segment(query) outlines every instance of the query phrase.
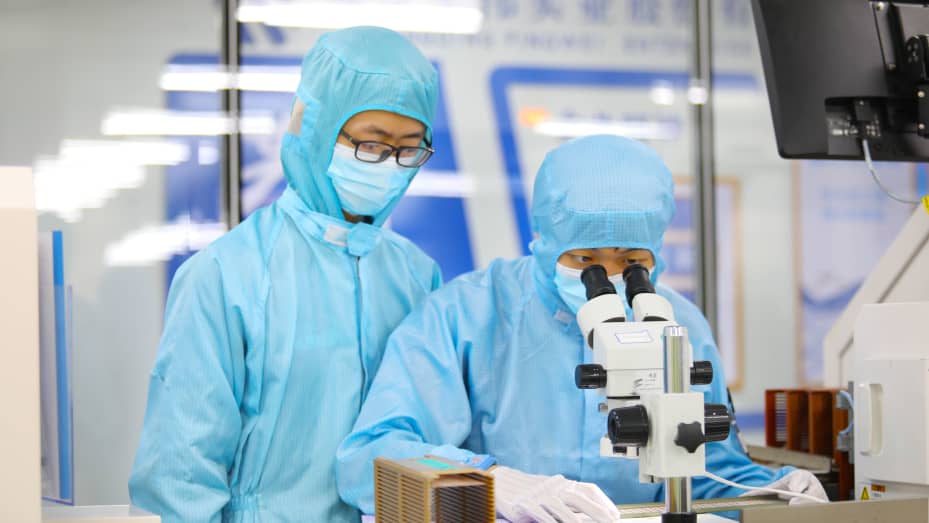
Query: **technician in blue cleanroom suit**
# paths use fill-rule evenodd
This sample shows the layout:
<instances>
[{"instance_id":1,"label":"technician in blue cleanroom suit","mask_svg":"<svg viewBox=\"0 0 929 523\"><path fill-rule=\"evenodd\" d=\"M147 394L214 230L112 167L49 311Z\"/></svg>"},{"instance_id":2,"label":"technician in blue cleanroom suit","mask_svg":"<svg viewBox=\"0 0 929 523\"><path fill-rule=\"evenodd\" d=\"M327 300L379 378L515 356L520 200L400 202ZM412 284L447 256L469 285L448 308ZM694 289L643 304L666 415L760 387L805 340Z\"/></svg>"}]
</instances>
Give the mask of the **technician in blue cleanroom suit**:
<instances>
[{"instance_id":1,"label":"technician in blue cleanroom suit","mask_svg":"<svg viewBox=\"0 0 929 523\"><path fill-rule=\"evenodd\" d=\"M390 331L441 281L437 264L409 241L381 227L421 165L430 155L431 124L437 93L437 74L430 62L404 37L386 29L366 27L336 31L323 35L304 60L289 130L283 137L281 157L289 187L273 205L260 210L183 265L176 274L168 298L164 332L151 378L144 427L129 484L132 503L161 515L164 522L357 522L358 512L338 499L334 475L335 452L352 426L377 369Z\"/></svg>"},{"instance_id":2,"label":"technician in blue cleanroom suit","mask_svg":"<svg viewBox=\"0 0 929 523\"><path fill-rule=\"evenodd\" d=\"M593 136L568 142L548 154L536 177L532 205L532 227L538 238L531 244L532 255L514 260L494 260L487 269L463 275L431 295L392 333L380 368L353 430L338 451L337 477L341 498L365 512L373 511L372 467L374 457L413 457L431 454L466 462L488 455L496 459L497 510L510 520L553 521L551 514L572 522L570 507L603 521L619 517L604 493L617 504L663 500L662 485L638 483L637 461L599 456L599 440L605 433L607 415L597 408L602 399L595 390L579 390L574 383L575 366L592 361L593 351L586 347L574 315L585 300L579 270L597 262L605 267L623 296L621 273L628 264L639 263L649 267L658 293L671 301L677 321L688 328L695 359L711 361L717 375L711 385L693 388L704 393L707 402L728 404L723 368L710 328L698 309L675 291L658 283L664 266L658 252L674 211L672 177L657 153L638 142L614 136ZM733 433L727 441L707 445L707 469L730 480L758 486L777 482L779 488L807 492L826 497L816 479L809 472L773 471L750 462ZM695 477L692 490L697 498L733 496L744 491Z\"/></svg>"}]
</instances>

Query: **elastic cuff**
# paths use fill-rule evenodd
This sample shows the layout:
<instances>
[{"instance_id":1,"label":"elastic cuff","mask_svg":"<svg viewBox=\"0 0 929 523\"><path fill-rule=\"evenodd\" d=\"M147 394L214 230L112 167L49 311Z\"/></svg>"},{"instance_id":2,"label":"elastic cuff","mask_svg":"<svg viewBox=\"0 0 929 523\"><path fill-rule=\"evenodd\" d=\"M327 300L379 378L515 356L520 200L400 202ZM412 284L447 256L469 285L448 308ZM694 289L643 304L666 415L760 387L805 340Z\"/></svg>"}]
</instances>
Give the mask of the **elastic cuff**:
<instances>
[{"instance_id":1,"label":"elastic cuff","mask_svg":"<svg viewBox=\"0 0 929 523\"><path fill-rule=\"evenodd\" d=\"M468 466L482 470L486 470L496 464L496 458L487 454L476 454L468 450L462 449L452 445L442 445L433 448L429 454L461 463Z\"/></svg>"},{"instance_id":2,"label":"elastic cuff","mask_svg":"<svg viewBox=\"0 0 929 523\"><path fill-rule=\"evenodd\" d=\"M497 464L495 457L485 454L477 454L466 460L461 462L466 465L481 470L486 470Z\"/></svg>"},{"instance_id":3,"label":"elastic cuff","mask_svg":"<svg viewBox=\"0 0 929 523\"><path fill-rule=\"evenodd\" d=\"M429 454L447 459L453 461L463 463L465 462L475 455L473 452L459 448L453 445L442 445L431 448L428 454Z\"/></svg>"}]
</instances>

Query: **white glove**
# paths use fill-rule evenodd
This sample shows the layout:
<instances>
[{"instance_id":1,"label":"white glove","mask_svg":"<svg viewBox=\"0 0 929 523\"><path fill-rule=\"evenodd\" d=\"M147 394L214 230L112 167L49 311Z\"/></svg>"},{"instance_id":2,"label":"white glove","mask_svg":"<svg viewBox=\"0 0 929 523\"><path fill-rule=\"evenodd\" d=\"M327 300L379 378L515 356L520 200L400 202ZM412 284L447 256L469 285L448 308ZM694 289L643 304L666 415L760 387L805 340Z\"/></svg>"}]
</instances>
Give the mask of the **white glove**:
<instances>
[{"instance_id":1,"label":"white glove","mask_svg":"<svg viewBox=\"0 0 929 523\"><path fill-rule=\"evenodd\" d=\"M611 523L620 520L620 514L614 503L595 485L566 479L561 475L549 476L528 474L511 468L498 466L490 472L495 476L495 499L497 511L502 517L514 523L527 523L531 522L548 523L580 523L581 519L573 511L581 512L598 522L606 522Z\"/></svg>"},{"instance_id":2,"label":"white glove","mask_svg":"<svg viewBox=\"0 0 929 523\"><path fill-rule=\"evenodd\" d=\"M790 491L805 494L819 499L825 502L829 501L827 496L821 484L814 474L806 470L797 469L768 485L764 488ZM812 501L801 497L783 495L778 493L778 497L782 499L788 499L790 505L806 503L812 503ZM766 494L765 491L748 491L741 496L760 495Z\"/></svg>"}]
</instances>

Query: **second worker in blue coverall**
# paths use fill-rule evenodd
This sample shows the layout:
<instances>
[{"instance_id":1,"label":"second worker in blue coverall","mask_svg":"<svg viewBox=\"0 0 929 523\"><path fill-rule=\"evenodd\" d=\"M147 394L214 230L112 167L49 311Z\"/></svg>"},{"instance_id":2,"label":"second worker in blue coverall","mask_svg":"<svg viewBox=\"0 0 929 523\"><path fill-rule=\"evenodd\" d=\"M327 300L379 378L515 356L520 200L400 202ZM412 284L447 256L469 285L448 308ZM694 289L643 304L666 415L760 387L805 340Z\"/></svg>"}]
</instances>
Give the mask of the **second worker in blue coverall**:
<instances>
[{"instance_id":1,"label":"second worker in blue coverall","mask_svg":"<svg viewBox=\"0 0 929 523\"><path fill-rule=\"evenodd\" d=\"M532 205L532 225L537 238L531 245L532 255L513 260L496 260L486 269L461 276L434 293L401 324L389 340L384 359L353 430L340 447L336 472L341 497L367 514L373 511L373 458L380 456L396 458L436 455L464 462L484 453L496 459L497 505L500 514L512 520L572 521L569 507L599 519L613 520L619 515L604 494L617 504L661 500L663 485L639 483L636 460L600 457L600 442L606 430L606 414L597 408L603 399L593 390L578 390L573 379L576 365L592 362L593 353L584 343L574 315L585 299L579 269L596 262L604 265L623 296L620 274L627 264L640 263L649 267L658 293L670 301L678 323L687 327L695 359L711 361L717 373L711 385L692 388L705 394L705 402L729 404L720 357L707 321L692 303L659 282L664 265L658 252L674 211L673 179L657 153L640 143L613 136L593 136L569 142L548 153L535 181ZM727 441L707 444L707 469L732 481L759 486L778 482L778 487L824 495L814 476L787 468L776 471L751 463L733 433ZM744 492L703 478L693 478L693 494L697 498L734 496Z\"/></svg>"}]
</instances>

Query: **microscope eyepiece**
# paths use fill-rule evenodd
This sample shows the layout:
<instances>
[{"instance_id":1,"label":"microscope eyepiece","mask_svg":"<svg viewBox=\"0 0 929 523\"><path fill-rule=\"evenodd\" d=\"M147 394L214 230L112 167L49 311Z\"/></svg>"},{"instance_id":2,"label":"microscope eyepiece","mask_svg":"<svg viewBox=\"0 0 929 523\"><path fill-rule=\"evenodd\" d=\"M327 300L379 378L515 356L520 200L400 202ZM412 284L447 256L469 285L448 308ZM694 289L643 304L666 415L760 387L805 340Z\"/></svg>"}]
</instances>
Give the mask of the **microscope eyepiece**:
<instances>
[{"instance_id":1,"label":"microscope eyepiece","mask_svg":"<svg viewBox=\"0 0 929 523\"><path fill-rule=\"evenodd\" d=\"M607 294L617 294L614 285L610 282L606 271L604 267L600 265L592 265L581 271L581 279L585 286L586 290L587 299L590 300L599 296Z\"/></svg>"},{"instance_id":2,"label":"microscope eyepiece","mask_svg":"<svg viewBox=\"0 0 929 523\"><path fill-rule=\"evenodd\" d=\"M635 297L639 294L646 293L654 294L655 290L649 278L649 272L647 268L640 264L634 264L626 268L623 272L623 278L626 288L626 297L629 304L631 306Z\"/></svg>"}]
</instances>

